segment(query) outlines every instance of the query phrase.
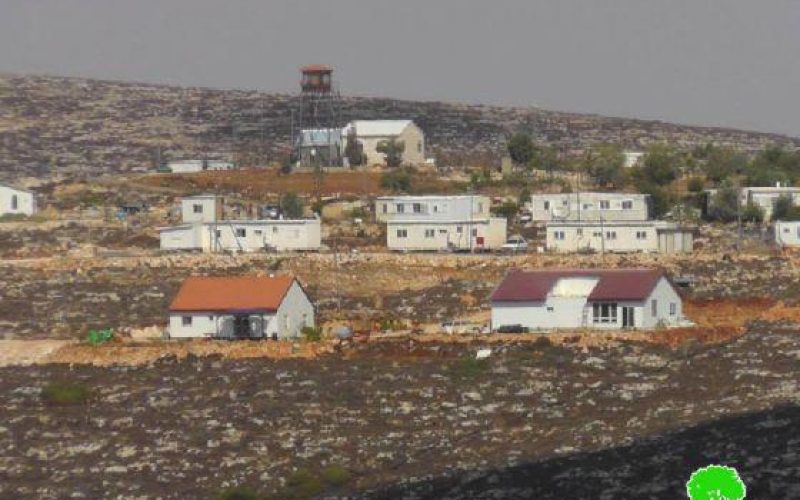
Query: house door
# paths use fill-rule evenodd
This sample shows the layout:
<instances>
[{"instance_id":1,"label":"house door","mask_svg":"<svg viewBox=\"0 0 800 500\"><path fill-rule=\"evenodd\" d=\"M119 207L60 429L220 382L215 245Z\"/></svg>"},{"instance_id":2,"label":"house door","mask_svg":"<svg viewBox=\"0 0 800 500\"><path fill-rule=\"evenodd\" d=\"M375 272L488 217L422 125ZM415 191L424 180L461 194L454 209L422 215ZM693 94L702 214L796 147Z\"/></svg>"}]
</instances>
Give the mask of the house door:
<instances>
[{"instance_id":1,"label":"house door","mask_svg":"<svg viewBox=\"0 0 800 500\"><path fill-rule=\"evenodd\" d=\"M634 307L622 306L622 328L631 328L635 327L634 320Z\"/></svg>"},{"instance_id":2,"label":"house door","mask_svg":"<svg viewBox=\"0 0 800 500\"><path fill-rule=\"evenodd\" d=\"M234 320L233 329L233 334L234 338L249 338L251 335L250 320L249 316L243 315L245 316L235 316Z\"/></svg>"}]
</instances>

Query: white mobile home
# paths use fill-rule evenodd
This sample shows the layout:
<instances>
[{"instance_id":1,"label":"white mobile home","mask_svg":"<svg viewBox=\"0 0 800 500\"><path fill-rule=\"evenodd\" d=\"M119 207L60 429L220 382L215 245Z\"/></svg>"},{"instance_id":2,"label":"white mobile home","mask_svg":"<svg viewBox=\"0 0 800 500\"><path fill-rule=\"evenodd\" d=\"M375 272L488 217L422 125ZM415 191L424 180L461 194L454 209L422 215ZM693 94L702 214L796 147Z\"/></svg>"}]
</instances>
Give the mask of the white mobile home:
<instances>
[{"instance_id":1,"label":"white mobile home","mask_svg":"<svg viewBox=\"0 0 800 500\"><path fill-rule=\"evenodd\" d=\"M219 160L211 160L195 159L193 160L187 160L171 161L167 163L166 168L172 173L193 173L205 171L216 171L231 170L235 168L234 162Z\"/></svg>"},{"instance_id":2,"label":"white mobile home","mask_svg":"<svg viewBox=\"0 0 800 500\"><path fill-rule=\"evenodd\" d=\"M436 219L426 220L405 220L393 219L387 223L387 247L392 250L413 251L466 250L485 250L500 249L506 240L507 228L506 218L490 217L481 219L469 220L440 220Z\"/></svg>"},{"instance_id":3,"label":"white mobile home","mask_svg":"<svg viewBox=\"0 0 800 500\"><path fill-rule=\"evenodd\" d=\"M30 191L0 184L0 216L9 214L16 215L33 215L37 210L35 194Z\"/></svg>"},{"instance_id":4,"label":"white mobile home","mask_svg":"<svg viewBox=\"0 0 800 500\"><path fill-rule=\"evenodd\" d=\"M224 216L223 198L212 194L188 197L181 200L181 210L183 224L159 229L162 250L200 250L206 252L230 251L251 252L262 250L286 251L291 250L318 250L321 245L321 220L317 217L306 219L278 219L226 220Z\"/></svg>"},{"instance_id":5,"label":"white mobile home","mask_svg":"<svg viewBox=\"0 0 800 500\"><path fill-rule=\"evenodd\" d=\"M739 190L739 202L741 207L745 207L751 204L760 207L763 212L765 221L771 220L775 204L779 198L785 197L790 199L794 205L800 205L800 188L796 187L777 186L775 187L744 187ZM710 189L706 191L706 207L708 211L715 203L715 195L720 191L717 189Z\"/></svg>"},{"instance_id":6,"label":"white mobile home","mask_svg":"<svg viewBox=\"0 0 800 500\"><path fill-rule=\"evenodd\" d=\"M580 252L635 252L684 253L693 251L693 230L663 221L619 221L607 222L585 221L550 222L546 224L546 250L553 252L567 253Z\"/></svg>"},{"instance_id":7,"label":"white mobile home","mask_svg":"<svg viewBox=\"0 0 800 500\"><path fill-rule=\"evenodd\" d=\"M388 196L376 198L375 205L376 222L387 222L391 220L418 220L423 221L438 220L442 221L453 220L463 220L489 218L491 201L489 197L481 195L426 195L414 196L404 195L402 196Z\"/></svg>"},{"instance_id":8,"label":"white mobile home","mask_svg":"<svg viewBox=\"0 0 800 500\"><path fill-rule=\"evenodd\" d=\"M285 251L318 250L321 245L321 222L319 218L309 219L277 220L232 220L180 225L160 229L161 249L166 250L200 250L204 252L237 251L250 252L265 250Z\"/></svg>"},{"instance_id":9,"label":"white mobile home","mask_svg":"<svg viewBox=\"0 0 800 500\"><path fill-rule=\"evenodd\" d=\"M531 194L531 200L527 205L530 211L533 221L545 222L552 221L642 221L650 219L650 195L631 193L615 193L578 192L574 193L542 194Z\"/></svg>"},{"instance_id":10,"label":"white mobile home","mask_svg":"<svg viewBox=\"0 0 800 500\"><path fill-rule=\"evenodd\" d=\"M774 236L776 245L780 247L796 247L800 246L800 221L776 221L774 224Z\"/></svg>"},{"instance_id":11,"label":"white mobile home","mask_svg":"<svg viewBox=\"0 0 800 500\"><path fill-rule=\"evenodd\" d=\"M638 328L650 329L662 326L676 326L688 324L683 315L681 297L662 271L643 269L621 269L617 270L599 269L564 269L566 270L511 271L494 291L491 297L491 325L493 330L503 327L518 326L533 330L573 329L578 328L616 329Z\"/></svg>"},{"instance_id":12,"label":"white mobile home","mask_svg":"<svg viewBox=\"0 0 800 500\"><path fill-rule=\"evenodd\" d=\"M174 338L275 339L298 338L304 326L313 327L315 323L313 306L309 298L296 279L290 276L243 277L190 277L185 280L169 308L169 337Z\"/></svg>"}]
</instances>

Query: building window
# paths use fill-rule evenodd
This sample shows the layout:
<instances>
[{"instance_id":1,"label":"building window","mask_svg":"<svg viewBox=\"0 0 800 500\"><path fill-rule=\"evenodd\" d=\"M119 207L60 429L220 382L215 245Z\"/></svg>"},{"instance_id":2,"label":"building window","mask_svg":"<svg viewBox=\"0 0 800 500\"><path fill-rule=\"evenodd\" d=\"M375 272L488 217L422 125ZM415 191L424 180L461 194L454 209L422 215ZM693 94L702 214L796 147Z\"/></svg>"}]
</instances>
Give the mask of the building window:
<instances>
[{"instance_id":1,"label":"building window","mask_svg":"<svg viewBox=\"0 0 800 500\"><path fill-rule=\"evenodd\" d=\"M583 210L588 210L590 207L591 206L587 203L583 204Z\"/></svg>"},{"instance_id":2,"label":"building window","mask_svg":"<svg viewBox=\"0 0 800 500\"><path fill-rule=\"evenodd\" d=\"M563 199L562 202L562 206L568 206L569 202L567 199Z\"/></svg>"},{"instance_id":3,"label":"building window","mask_svg":"<svg viewBox=\"0 0 800 500\"><path fill-rule=\"evenodd\" d=\"M192 319L194 319L190 316L183 316L182 319L182 326L191 326L192 324Z\"/></svg>"},{"instance_id":4,"label":"building window","mask_svg":"<svg viewBox=\"0 0 800 500\"><path fill-rule=\"evenodd\" d=\"M438 213L439 210L437 209L439 208L438 205L433 205L433 211L434 213Z\"/></svg>"},{"instance_id":5,"label":"building window","mask_svg":"<svg viewBox=\"0 0 800 500\"><path fill-rule=\"evenodd\" d=\"M616 240L617 236L617 235L616 231L607 231L606 234L606 239L611 240Z\"/></svg>"},{"instance_id":6,"label":"building window","mask_svg":"<svg viewBox=\"0 0 800 500\"><path fill-rule=\"evenodd\" d=\"M441 234L446 235L448 231L445 229L439 229L439 234Z\"/></svg>"},{"instance_id":7,"label":"building window","mask_svg":"<svg viewBox=\"0 0 800 500\"><path fill-rule=\"evenodd\" d=\"M419 141L417 143L417 149L420 154L422 151L422 143L423 142Z\"/></svg>"},{"instance_id":8,"label":"building window","mask_svg":"<svg viewBox=\"0 0 800 500\"><path fill-rule=\"evenodd\" d=\"M677 312L677 304L673 302L671 302L669 306L669 313L671 316L675 316Z\"/></svg>"},{"instance_id":9,"label":"building window","mask_svg":"<svg viewBox=\"0 0 800 500\"><path fill-rule=\"evenodd\" d=\"M471 233L473 237L477 237L478 233L478 232L477 228L473 228L471 232Z\"/></svg>"},{"instance_id":10,"label":"building window","mask_svg":"<svg viewBox=\"0 0 800 500\"><path fill-rule=\"evenodd\" d=\"M593 323L617 323L617 303L593 303Z\"/></svg>"},{"instance_id":11,"label":"building window","mask_svg":"<svg viewBox=\"0 0 800 500\"><path fill-rule=\"evenodd\" d=\"M457 226L456 228L456 232L460 234L463 233L463 226Z\"/></svg>"},{"instance_id":12,"label":"building window","mask_svg":"<svg viewBox=\"0 0 800 500\"><path fill-rule=\"evenodd\" d=\"M278 232L278 226L273 226L272 229L273 234L277 234Z\"/></svg>"},{"instance_id":13,"label":"building window","mask_svg":"<svg viewBox=\"0 0 800 500\"><path fill-rule=\"evenodd\" d=\"M631 200L623 200L621 204L622 208L623 209L628 210L633 208L633 201Z\"/></svg>"},{"instance_id":14,"label":"building window","mask_svg":"<svg viewBox=\"0 0 800 500\"><path fill-rule=\"evenodd\" d=\"M402 204L396 204L396 212L399 213L404 213L404 205Z\"/></svg>"},{"instance_id":15,"label":"building window","mask_svg":"<svg viewBox=\"0 0 800 500\"><path fill-rule=\"evenodd\" d=\"M387 213L388 209L388 205L389 204L386 203L382 204L382 211L384 214Z\"/></svg>"},{"instance_id":16,"label":"building window","mask_svg":"<svg viewBox=\"0 0 800 500\"><path fill-rule=\"evenodd\" d=\"M550 312L554 312L554 307L552 306L547 306L547 311Z\"/></svg>"},{"instance_id":17,"label":"building window","mask_svg":"<svg viewBox=\"0 0 800 500\"><path fill-rule=\"evenodd\" d=\"M646 231L636 231L636 239L639 240L643 240L647 238L647 234Z\"/></svg>"},{"instance_id":18,"label":"building window","mask_svg":"<svg viewBox=\"0 0 800 500\"><path fill-rule=\"evenodd\" d=\"M599 205L600 209L602 210L606 210L610 209L610 201L606 200L600 200Z\"/></svg>"},{"instance_id":19,"label":"building window","mask_svg":"<svg viewBox=\"0 0 800 500\"><path fill-rule=\"evenodd\" d=\"M481 202L478 203L478 208L477 212L479 213L483 213L483 203Z\"/></svg>"},{"instance_id":20,"label":"building window","mask_svg":"<svg viewBox=\"0 0 800 500\"><path fill-rule=\"evenodd\" d=\"M256 236L261 236L263 235L263 231L259 229L257 229L253 231Z\"/></svg>"},{"instance_id":21,"label":"building window","mask_svg":"<svg viewBox=\"0 0 800 500\"><path fill-rule=\"evenodd\" d=\"M554 231L553 236L555 240L564 240L565 238L565 232L563 231Z\"/></svg>"},{"instance_id":22,"label":"building window","mask_svg":"<svg viewBox=\"0 0 800 500\"><path fill-rule=\"evenodd\" d=\"M241 237L246 237L246 228L236 228L235 232L235 236L238 238Z\"/></svg>"},{"instance_id":23,"label":"building window","mask_svg":"<svg viewBox=\"0 0 800 500\"><path fill-rule=\"evenodd\" d=\"M548 201L544 201L544 210L549 210L550 208L550 202Z\"/></svg>"},{"instance_id":24,"label":"building window","mask_svg":"<svg viewBox=\"0 0 800 500\"><path fill-rule=\"evenodd\" d=\"M657 314L657 301L658 300L654 299L652 300L651 301L651 315L655 317Z\"/></svg>"},{"instance_id":25,"label":"building window","mask_svg":"<svg viewBox=\"0 0 800 500\"><path fill-rule=\"evenodd\" d=\"M576 231L577 236L583 236L583 228L577 228Z\"/></svg>"},{"instance_id":26,"label":"building window","mask_svg":"<svg viewBox=\"0 0 800 500\"><path fill-rule=\"evenodd\" d=\"M203 205L199 204L194 204L193 207L193 213L198 214L204 213L203 212Z\"/></svg>"},{"instance_id":27,"label":"building window","mask_svg":"<svg viewBox=\"0 0 800 500\"><path fill-rule=\"evenodd\" d=\"M11 209L13 210L17 210L18 208L18 196L16 195L12 195L11 200Z\"/></svg>"},{"instance_id":28,"label":"building window","mask_svg":"<svg viewBox=\"0 0 800 500\"><path fill-rule=\"evenodd\" d=\"M422 205L419 203L414 203L412 206L413 212L419 214L417 213L422 213Z\"/></svg>"},{"instance_id":29,"label":"building window","mask_svg":"<svg viewBox=\"0 0 800 500\"><path fill-rule=\"evenodd\" d=\"M221 231L220 229L216 229L215 232L215 236L217 239L221 238Z\"/></svg>"},{"instance_id":30,"label":"building window","mask_svg":"<svg viewBox=\"0 0 800 500\"><path fill-rule=\"evenodd\" d=\"M398 238L407 238L407 230L405 229L398 229L396 233Z\"/></svg>"},{"instance_id":31,"label":"building window","mask_svg":"<svg viewBox=\"0 0 800 500\"><path fill-rule=\"evenodd\" d=\"M602 232L600 231L594 231L593 233L593 237L600 238L602 237Z\"/></svg>"},{"instance_id":32,"label":"building window","mask_svg":"<svg viewBox=\"0 0 800 500\"><path fill-rule=\"evenodd\" d=\"M435 234L435 230L433 229L426 229L425 232L425 237L428 238L434 238Z\"/></svg>"}]
</instances>

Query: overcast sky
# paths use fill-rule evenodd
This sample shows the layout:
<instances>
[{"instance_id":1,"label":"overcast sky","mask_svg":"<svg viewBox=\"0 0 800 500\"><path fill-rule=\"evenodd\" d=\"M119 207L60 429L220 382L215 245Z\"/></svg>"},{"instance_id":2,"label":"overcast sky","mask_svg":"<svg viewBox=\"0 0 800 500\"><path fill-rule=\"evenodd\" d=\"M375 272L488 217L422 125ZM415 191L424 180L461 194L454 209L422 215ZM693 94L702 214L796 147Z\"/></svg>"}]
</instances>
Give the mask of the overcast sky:
<instances>
[{"instance_id":1,"label":"overcast sky","mask_svg":"<svg viewBox=\"0 0 800 500\"><path fill-rule=\"evenodd\" d=\"M322 62L336 66L334 75L343 94L514 105L532 105L548 109L656 119L695 124L727 126L800 135L800 0L482 0L156 0L0 0L0 72L36 73L281 92L296 92L299 65Z\"/></svg>"}]
</instances>

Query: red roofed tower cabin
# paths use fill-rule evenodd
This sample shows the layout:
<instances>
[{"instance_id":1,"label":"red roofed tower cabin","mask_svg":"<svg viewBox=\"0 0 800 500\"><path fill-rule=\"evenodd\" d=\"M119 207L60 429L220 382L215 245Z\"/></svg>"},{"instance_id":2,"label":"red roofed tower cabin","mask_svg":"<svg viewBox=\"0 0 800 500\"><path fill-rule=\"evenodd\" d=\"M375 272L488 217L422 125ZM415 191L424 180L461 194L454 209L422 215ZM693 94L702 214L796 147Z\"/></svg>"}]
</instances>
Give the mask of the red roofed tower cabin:
<instances>
[{"instance_id":1,"label":"red roofed tower cabin","mask_svg":"<svg viewBox=\"0 0 800 500\"><path fill-rule=\"evenodd\" d=\"M174 338L273 339L298 338L304 326L314 327L314 308L306 293L293 276L190 277L185 280L169 308L169 337Z\"/></svg>"},{"instance_id":2,"label":"red roofed tower cabin","mask_svg":"<svg viewBox=\"0 0 800 500\"><path fill-rule=\"evenodd\" d=\"M491 296L491 318L493 331L500 328L538 330L589 328L610 329L636 328L650 329L662 326L675 326L687 324L682 311L682 302L678 292L662 271L649 269L557 269L553 270L521 271L517 270L510 271Z\"/></svg>"}]
</instances>

